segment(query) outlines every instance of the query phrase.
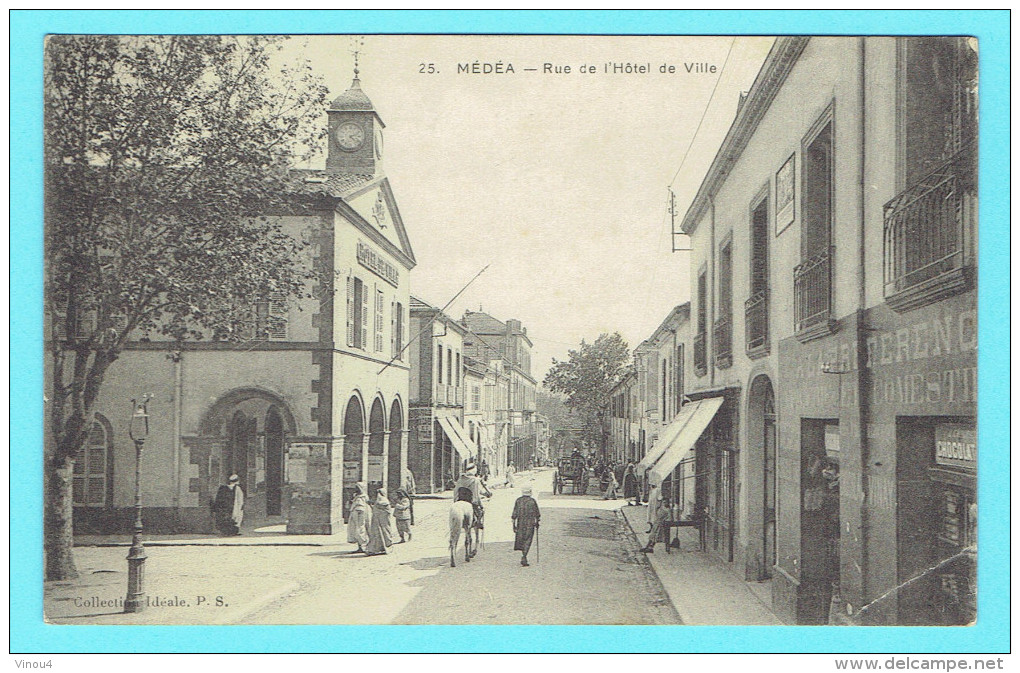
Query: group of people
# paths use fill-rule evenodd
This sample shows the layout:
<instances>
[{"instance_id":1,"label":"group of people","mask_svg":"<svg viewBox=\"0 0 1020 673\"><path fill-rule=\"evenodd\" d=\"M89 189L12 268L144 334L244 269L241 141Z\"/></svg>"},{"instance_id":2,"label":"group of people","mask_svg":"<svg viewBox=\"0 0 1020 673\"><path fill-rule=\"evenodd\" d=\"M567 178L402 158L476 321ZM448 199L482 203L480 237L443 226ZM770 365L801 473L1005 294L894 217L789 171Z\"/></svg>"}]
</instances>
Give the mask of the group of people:
<instances>
[{"instance_id":1,"label":"group of people","mask_svg":"<svg viewBox=\"0 0 1020 673\"><path fill-rule=\"evenodd\" d=\"M396 490L391 500L385 488L379 488L371 499L366 482L357 482L350 506L347 531L347 542L357 544L356 553L363 553L368 556L387 554L397 535L401 544L412 540L411 527L414 523L413 497L414 491L413 475L407 472L404 487ZM224 535L239 535L244 513L245 495L237 474L231 474L227 483L220 486L212 503L215 526ZM522 494L515 502L511 517L515 536L514 550L522 552L521 566L529 566L528 556L540 523L541 514L530 484L521 488ZM492 497L490 491L473 463L469 463L460 477L454 484L455 498L472 502L477 528L484 528L484 508L482 497ZM511 463L507 472L509 484L513 486L513 467Z\"/></svg>"},{"instance_id":2,"label":"group of people","mask_svg":"<svg viewBox=\"0 0 1020 673\"><path fill-rule=\"evenodd\" d=\"M602 498L606 500L618 498L622 486L622 496L628 500L627 504L635 506L640 504L640 494L639 481L633 463L629 463L624 467L622 463L609 462L601 467L600 479L601 483L608 484Z\"/></svg>"},{"instance_id":3,"label":"group of people","mask_svg":"<svg viewBox=\"0 0 1020 673\"><path fill-rule=\"evenodd\" d=\"M368 556L386 554L394 542L394 521L396 533L399 537L399 543L409 542L412 538L411 526L413 522L413 499L406 487L395 490L392 503L385 488L378 488L374 498L370 499L366 482L357 482L349 513L347 535L348 542L358 544L356 553L363 553Z\"/></svg>"}]
</instances>

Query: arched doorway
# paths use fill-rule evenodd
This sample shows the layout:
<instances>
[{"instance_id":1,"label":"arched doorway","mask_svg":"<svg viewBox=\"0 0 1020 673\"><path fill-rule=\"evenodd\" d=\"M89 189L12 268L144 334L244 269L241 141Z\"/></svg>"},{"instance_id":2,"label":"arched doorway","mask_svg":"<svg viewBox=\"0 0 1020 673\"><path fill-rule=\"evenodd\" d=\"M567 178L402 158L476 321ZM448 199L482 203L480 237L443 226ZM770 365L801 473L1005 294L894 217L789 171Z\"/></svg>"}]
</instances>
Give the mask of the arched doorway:
<instances>
[{"instance_id":1,"label":"arched doorway","mask_svg":"<svg viewBox=\"0 0 1020 673\"><path fill-rule=\"evenodd\" d=\"M399 401L395 400L391 406L389 421L389 442L387 460L387 479L388 489L391 494L402 485L403 465L401 461L403 437L402 410Z\"/></svg>"},{"instance_id":2,"label":"arched doorway","mask_svg":"<svg viewBox=\"0 0 1020 673\"><path fill-rule=\"evenodd\" d=\"M773 385L767 376L759 375L752 381L749 391L748 419L749 478L754 480L749 490L749 496L760 505L756 508L760 513L760 520L752 523L752 531L760 530L759 543L754 546L760 548L760 562L755 573L757 580L771 579L773 569L777 561L777 457L776 410Z\"/></svg>"},{"instance_id":3,"label":"arched doorway","mask_svg":"<svg viewBox=\"0 0 1020 673\"><path fill-rule=\"evenodd\" d=\"M256 482L255 474L249 474L254 471L254 463L257 456L257 419L239 409L234 412L230 424L228 450L227 455L228 473L238 475L241 487L246 495L255 492Z\"/></svg>"},{"instance_id":4,"label":"arched doorway","mask_svg":"<svg viewBox=\"0 0 1020 673\"><path fill-rule=\"evenodd\" d=\"M191 463L200 455L203 465L209 465L204 485L206 499L212 498L219 484L226 483L231 474L237 474L245 496L245 527L263 525L266 517L282 515L283 459L286 437L297 433L295 420L284 400L273 392L256 388L239 388L224 394L209 409L200 421L198 438L188 438Z\"/></svg>"},{"instance_id":5,"label":"arched doorway","mask_svg":"<svg viewBox=\"0 0 1020 673\"><path fill-rule=\"evenodd\" d=\"M344 445L343 492L343 518L347 521L351 500L353 496L356 483L362 480L362 459L365 425L363 408L360 400L356 395L352 395L347 404L344 419Z\"/></svg>"},{"instance_id":6,"label":"arched doorway","mask_svg":"<svg viewBox=\"0 0 1020 673\"><path fill-rule=\"evenodd\" d=\"M282 514L282 496L284 469L284 438L283 421L277 408L274 404L267 412L265 426L266 462L266 513L270 516L277 516Z\"/></svg>"},{"instance_id":7,"label":"arched doorway","mask_svg":"<svg viewBox=\"0 0 1020 673\"><path fill-rule=\"evenodd\" d=\"M372 404L369 423L368 458L368 473L367 478L370 498L374 498L377 491L383 487L384 472L385 430L385 416L383 404L380 398L376 398Z\"/></svg>"}]
</instances>

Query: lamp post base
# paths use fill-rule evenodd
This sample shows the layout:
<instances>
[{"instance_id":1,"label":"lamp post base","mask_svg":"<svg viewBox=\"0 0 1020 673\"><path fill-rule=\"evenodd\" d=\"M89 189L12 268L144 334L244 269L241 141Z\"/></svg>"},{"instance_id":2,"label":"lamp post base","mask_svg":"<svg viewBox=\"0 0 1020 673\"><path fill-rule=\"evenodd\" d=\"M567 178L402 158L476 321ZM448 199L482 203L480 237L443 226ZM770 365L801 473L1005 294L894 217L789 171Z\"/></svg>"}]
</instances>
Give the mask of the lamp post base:
<instances>
[{"instance_id":1,"label":"lamp post base","mask_svg":"<svg viewBox=\"0 0 1020 673\"><path fill-rule=\"evenodd\" d=\"M128 556L128 590L124 605L124 613L135 613L143 611L147 604L147 598L143 588L145 563L147 556L141 542L136 538L130 549Z\"/></svg>"}]
</instances>

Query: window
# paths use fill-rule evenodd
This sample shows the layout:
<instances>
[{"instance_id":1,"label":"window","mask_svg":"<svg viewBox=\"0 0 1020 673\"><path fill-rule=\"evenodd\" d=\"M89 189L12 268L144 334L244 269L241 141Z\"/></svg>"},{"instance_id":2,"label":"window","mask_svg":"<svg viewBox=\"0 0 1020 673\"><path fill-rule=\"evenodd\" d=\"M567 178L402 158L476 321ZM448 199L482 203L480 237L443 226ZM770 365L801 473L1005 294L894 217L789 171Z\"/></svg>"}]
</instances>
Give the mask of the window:
<instances>
[{"instance_id":1,"label":"window","mask_svg":"<svg viewBox=\"0 0 1020 673\"><path fill-rule=\"evenodd\" d=\"M729 367L732 363L732 243L728 241L721 246L719 258L719 288L718 317L715 323L713 341L716 366L720 368Z\"/></svg>"},{"instance_id":2,"label":"window","mask_svg":"<svg viewBox=\"0 0 1020 673\"><path fill-rule=\"evenodd\" d=\"M745 303L745 333L746 349L751 356L762 355L768 352L769 338L769 251L768 185L759 201L752 207L750 234L750 288L749 297Z\"/></svg>"},{"instance_id":3,"label":"window","mask_svg":"<svg viewBox=\"0 0 1020 673\"><path fill-rule=\"evenodd\" d=\"M384 305L384 294L376 283L375 298L374 327L374 350L377 352L383 352Z\"/></svg>"},{"instance_id":4,"label":"window","mask_svg":"<svg viewBox=\"0 0 1020 673\"><path fill-rule=\"evenodd\" d=\"M456 360L455 370L456 374L454 381L454 385L458 387L460 386L461 374L461 357L459 352L456 352L455 356Z\"/></svg>"},{"instance_id":5,"label":"window","mask_svg":"<svg viewBox=\"0 0 1020 673\"><path fill-rule=\"evenodd\" d=\"M830 108L805 140L802 200L801 249L801 263L794 268L794 297L795 329L803 341L831 333L833 327L830 323L831 311L831 232L833 212L833 164L834 156L833 129Z\"/></svg>"},{"instance_id":6,"label":"window","mask_svg":"<svg viewBox=\"0 0 1020 673\"><path fill-rule=\"evenodd\" d=\"M481 407L481 387L477 385L472 385L471 394L471 406L473 411L479 411Z\"/></svg>"},{"instance_id":7,"label":"window","mask_svg":"<svg viewBox=\"0 0 1020 673\"><path fill-rule=\"evenodd\" d=\"M663 358L661 372L661 405L662 421L665 423L667 419L667 362L666 358Z\"/></svg>"},{"instance_id":8,"label":"window","mask_svg":"<svg viewBox=\"0 0 1020 673\"><path fill-rule=\"evenodd\" d=\"M707 330L707 269L702 269L699 273L697 283L697 316L696 333L694 339L694 369L697 376L704 376L707 370L706 334Z\"/></svg>"},{"instance_id":9,"label":"window","mask_svg":"<svg viewBox=\"0 0 1020 673\"><path fill-rule=\"evenodd\" d=\"M368 342L369 290L365 283L358 277L348 277L348 309L347 314L348 336L347 342L348 346L367 350Z\"/></svg>"},{"instance_id":10,"label":"window","mask_svg":"<svg viewBox=\"0 0 1020 673\"><path fill-rule=\"evenodd\" d=\"M87 442L77 454L73 470L72 497L74 506L105 507L108 503L108 463L111 445L111 438L104 418L93 423Z\"/></svg>"},{"instance_id":11,"label":"window","mask_svg":"<svg viewBox=\"0 0 1020 673\"><path fill-rule=\"evenodd\" d=\"M675 367L674 373L675 377L674 389L675 399L675 409L678 413L683 404L684 388L684 344L677 344L676 352Z\"/></svg>"},{"instance_id":12,"label":"window","mask_svg":"<svg viewBox=\"0 0 1020 673\"><path fill-rule=\"evenodd\" d=\"M447 348L446 358L447 357L446 363L447 365L447 385L455 385L455 380L453 374L453 358L452 349Z\"/></svg>"},{"instance_id":13,"label":"window","mask_svg":"<svg viewBox=\"0 0 1020 673\"><path fill-rule=\"evenodd\" d=\"M437 383L442 384L443 382L443 348L442 344L439 344L437 350L437 370L438 374L437 379Z\"/></svg>"},{"instance_id":14,"label":"window","mask_svg":"<svg viewBox=\"0 0 1020 673\"><path fill-rule=\"evenodd\" d=\"M274 292L269 295L269 300L257 303L255 308L256 322L256 333L259 338L271 340L282 340L288 337L288 309L287 294L280 292Z\"/></svg>"},{"instance_id":15,"label":"window","mask_svg":"<svg viewBox=\"0 0 1020 673\"><path fill-rule=\"evenodd\" d=\"M899 116L897 176L901 192L885 206L884 273L886 302L896 311L907 310L966 289L971 286L976 208L977 57L969 38L944 37L918 37L899 40L898 112Z\"/></svg>"}]
</instances>

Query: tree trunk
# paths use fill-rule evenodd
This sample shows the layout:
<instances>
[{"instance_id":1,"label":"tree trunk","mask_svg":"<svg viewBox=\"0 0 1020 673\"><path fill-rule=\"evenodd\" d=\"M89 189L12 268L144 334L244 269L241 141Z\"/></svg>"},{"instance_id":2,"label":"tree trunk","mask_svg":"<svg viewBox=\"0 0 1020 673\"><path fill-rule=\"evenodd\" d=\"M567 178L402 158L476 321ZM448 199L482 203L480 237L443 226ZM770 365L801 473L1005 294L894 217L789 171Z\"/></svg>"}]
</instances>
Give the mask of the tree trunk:
<instances>
[{"instance_id":1,"label":"tree trunk","mask_svg":"<svg viewBox=\"0 0 1020 673\"><path fill-rule=\"evenodd\" d=\"M72 491L73 475L73 461L63 460L56 464L52 461L47 460L45 478L44 531L46 581L76 579L78 575L73 556L73 495Z\"/></svg>"}]
</instances>

